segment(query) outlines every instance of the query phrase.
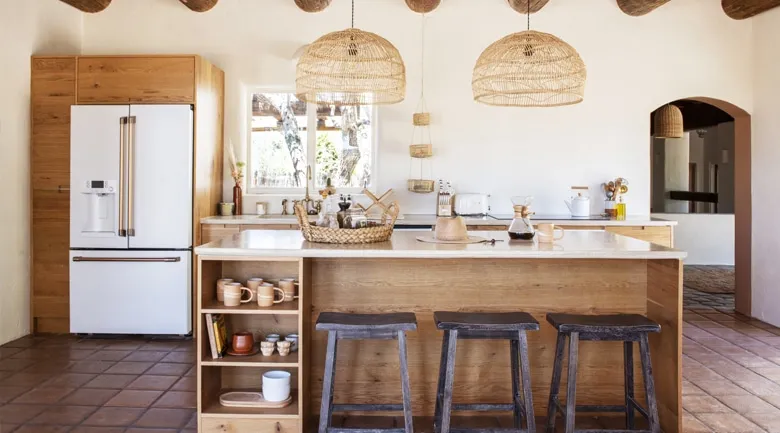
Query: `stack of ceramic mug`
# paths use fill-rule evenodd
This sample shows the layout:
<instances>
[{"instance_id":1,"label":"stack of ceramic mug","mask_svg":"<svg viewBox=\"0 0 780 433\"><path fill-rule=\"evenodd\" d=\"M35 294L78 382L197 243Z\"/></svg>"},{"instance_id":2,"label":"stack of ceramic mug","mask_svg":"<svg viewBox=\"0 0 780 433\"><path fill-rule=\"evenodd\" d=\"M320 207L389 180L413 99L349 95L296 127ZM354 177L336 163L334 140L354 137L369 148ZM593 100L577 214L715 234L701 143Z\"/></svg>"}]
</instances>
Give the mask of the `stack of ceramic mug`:
<instances>
[{"instance_id":1,"label":"stack of ceramic mug","mask_svg":"<svg viewBox=\"0 0 780 433\"><path fill-rule=\"evenodd\" d=\"M297 298L296 294L296 287L299 283L293 278L288 278L280 279L276 285L259 277L248 278L245 286L240 283L229 278L224 278L217 281L217 300L228 307L236 307L256 300L258 306L265 308L284 302L292 302Z\"/></svg>"},{"instance_id":2,"label":"stack of ceramic mug","mask_svg":"<svg viewBox=\"0 0 780 433\"><path fill-rule=\"evenodd\" d=\"M280 334L269 334L261 344L260 350L264 356L271 356L275 350L278 351L280 356L287 356L292 351L297 351L298 347L298 334L290 334L282 341Z\"/></svg>"}]
</instances>

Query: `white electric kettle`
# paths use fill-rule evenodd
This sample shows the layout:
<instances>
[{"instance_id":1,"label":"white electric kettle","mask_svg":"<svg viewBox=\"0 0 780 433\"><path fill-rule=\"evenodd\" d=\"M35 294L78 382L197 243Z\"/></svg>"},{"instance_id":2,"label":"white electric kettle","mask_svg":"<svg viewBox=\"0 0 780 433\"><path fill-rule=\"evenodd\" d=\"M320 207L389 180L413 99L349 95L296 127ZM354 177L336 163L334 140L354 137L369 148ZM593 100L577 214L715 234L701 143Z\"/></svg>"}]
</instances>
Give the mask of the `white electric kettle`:
<instances>
[{"instance_id":1,"label":"white electric kettle","mask_svg":"<svg viewBox=\"0 0 780 433\"><path fill-rule=\"evenodd\" d=\"M571 187L577 193L569 200L564 200L573 218L582 218L590 216L590 197L588 196L587 187Z\"/></svg>"}]
</instances>

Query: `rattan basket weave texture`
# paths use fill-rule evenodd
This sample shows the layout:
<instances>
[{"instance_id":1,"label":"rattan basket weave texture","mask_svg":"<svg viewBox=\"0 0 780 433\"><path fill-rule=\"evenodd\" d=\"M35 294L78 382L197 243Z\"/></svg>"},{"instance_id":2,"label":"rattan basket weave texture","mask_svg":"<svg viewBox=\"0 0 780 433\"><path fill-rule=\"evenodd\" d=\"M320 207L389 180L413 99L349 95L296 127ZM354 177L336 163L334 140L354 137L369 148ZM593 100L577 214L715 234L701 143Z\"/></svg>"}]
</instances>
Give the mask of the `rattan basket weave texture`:
<instances>
[{"instance_id":1,"label":"rattan basket weave texture","mask_svg":"<svg viewBox=\"0 0 780 433\"><path fill-rule=\"evenodd\" d=\"M306 212L302 205L298 204L295 207L295 213L303 235L307 241L318 243L341 244L363 244L381 242L389 240L393 232L394 225L399 213L399 208L397 203L392 203L389 208L390 212L383 212L381 220L381 224L373 227L354 229L338 229L323 227L319 227L309 222Z\"/></svg>"}]
</instances>

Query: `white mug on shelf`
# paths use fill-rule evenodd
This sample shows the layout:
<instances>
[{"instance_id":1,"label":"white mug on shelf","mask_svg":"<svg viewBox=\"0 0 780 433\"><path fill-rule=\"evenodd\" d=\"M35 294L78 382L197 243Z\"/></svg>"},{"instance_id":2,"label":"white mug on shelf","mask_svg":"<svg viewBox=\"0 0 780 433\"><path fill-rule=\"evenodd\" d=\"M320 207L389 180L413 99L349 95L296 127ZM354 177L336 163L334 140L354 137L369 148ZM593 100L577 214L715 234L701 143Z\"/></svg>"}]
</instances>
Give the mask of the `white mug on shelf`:
<instances>
[{"instance_id":1,"label":"white mug on shelf","mask_svg":"<svg viewBox=\"0 0 780 433\"><path fill-rule=\"evenodd\" d=\"M291 374L286 371L268 371L262 375L262 393L266 401L273 402L281 402L287 400L290 396L290 384Z\"/></svg>"}]
</instances>

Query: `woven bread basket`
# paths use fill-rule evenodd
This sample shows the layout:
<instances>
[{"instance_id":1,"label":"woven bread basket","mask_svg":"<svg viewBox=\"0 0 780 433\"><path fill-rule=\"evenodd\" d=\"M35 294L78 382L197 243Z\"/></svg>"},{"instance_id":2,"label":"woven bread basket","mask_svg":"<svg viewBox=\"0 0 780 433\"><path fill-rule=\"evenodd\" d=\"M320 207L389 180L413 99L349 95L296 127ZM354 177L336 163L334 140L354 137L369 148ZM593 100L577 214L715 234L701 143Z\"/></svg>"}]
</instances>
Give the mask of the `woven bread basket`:
<instances>
[{"instance_id":1,"label":"woven bread basket","mask_svg":"<svg viewBox=\"0 0 780 433\"><path fill-rule=\"evenodd\" d=\"M413 124L416 126L426 126L430 125L430 113L426 112L420 112L418 113L414 113L413 116Z\"/></svg>"},{"instance_id":2,"label":"woven bread basket","mask_svg":"<svg viewBox=\"0 0 780 433\"><path fill-rule=\"evenodd\" d=\"M303 235L306 240L310 242L336 244L363 244L381 242L389 240L393 232L394 225L400 210L396 201L389 206L389 211L383 212L380 224L376 226L356 229L339 229L324 227L319 227L309 222L307 213L301 204L295 205L295 213ZM391 218L388 222L388 216Z\"/></svg>"}]
</instances>

